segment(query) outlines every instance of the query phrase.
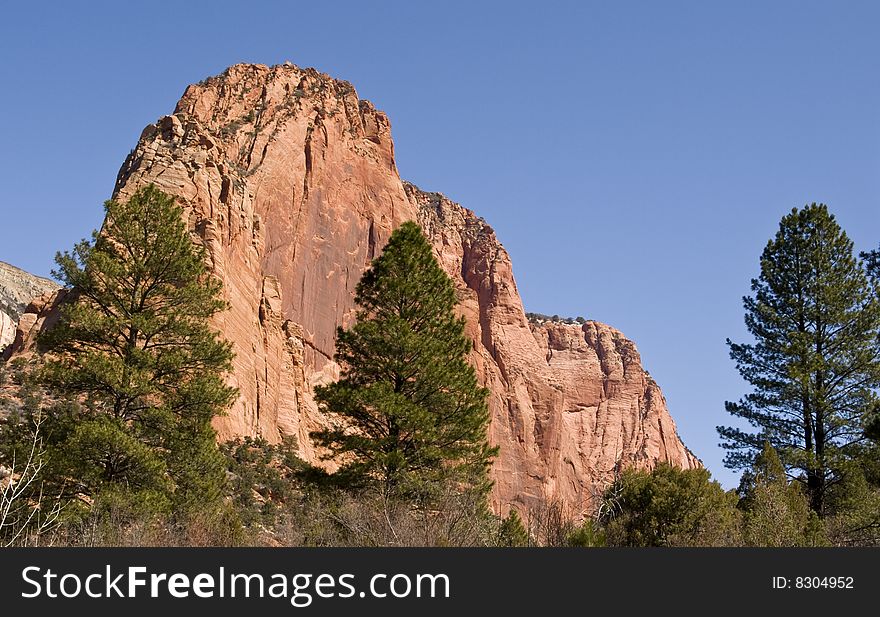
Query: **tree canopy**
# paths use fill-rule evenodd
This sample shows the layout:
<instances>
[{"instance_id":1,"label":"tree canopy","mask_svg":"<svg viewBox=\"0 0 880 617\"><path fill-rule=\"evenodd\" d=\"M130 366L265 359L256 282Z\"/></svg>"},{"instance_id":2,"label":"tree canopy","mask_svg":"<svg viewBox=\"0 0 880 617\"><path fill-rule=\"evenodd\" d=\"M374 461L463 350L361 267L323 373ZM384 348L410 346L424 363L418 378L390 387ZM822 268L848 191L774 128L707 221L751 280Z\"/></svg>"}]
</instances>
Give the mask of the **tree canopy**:
<instances>
[{"instance_id":1,"label":"tree canopy","mask_svg":"<svg viewBox=\"0 0 880 617\"><path fill-rule=\"evenodd\" d=\"M823 515L828 488L840 481L845 460L864 438L864 421L875 400L875 389L880 383L880 306L876 282L871 280L853 252L853 244L824 205L813 204L785 215L774 238L767 243L760 260L760 276L751 282L752 295L744 297L745 321L754 343L728 343L731 356L742 376L754 389L738 402L726 402L727 412L746 421L758 430L750 431L735 427L717 428L727 451L726 464L733 469L749 468L768 441L790 473L805 485L813 510Z\"/></svg>"},{"instance_id":2,"label":"tree canopy","mask_svg":"<svg viewBox=\"0 0 880 617\"><path fill-rule=\"evenodd\" d=\"M224 373L231 367L232 349L208 323L211 317L225 308L220 284L206 273L204 250L194 242L184 222L182 210L170 196L151 185L140 189L125 201L111 200L105 203L106 218L102 229L67 252L57 254L55 276L71 290L61 309L60 321L41 337L40 344L48 353L42 379L51 391L70 396L76 402L47 420L48 471L67 491L91 500L115 493L183 508L219 500L224 480L224 463L216 445L211 419L225 411L236 392L224 383Z\"/></svg>"},{"instance_id":3,"label":"tree canopy","mask_svg":"<svg viewBox=\"0 0 880 617\"><path fill-rule=\"evenodd\" d=\"M341 465L335 477L351 486L378 488L383 495L408 495L424 498L446 480L485 493L490 487L486 472L495 450L487 445L486 432L489 416L486 389L478 384L474 368L466 361L472 342L464 335L465 319L455 316L455 288L434 257L431 246L416 223L408 222L400 226L391 236L383 252L366 271L356 289L357 312L355 325L348 330L338 329L335 358L342 368L341 378L333 384L316 388L316 399L335 420L334 426L313 435Z\"/></svg>"}]
</instances>

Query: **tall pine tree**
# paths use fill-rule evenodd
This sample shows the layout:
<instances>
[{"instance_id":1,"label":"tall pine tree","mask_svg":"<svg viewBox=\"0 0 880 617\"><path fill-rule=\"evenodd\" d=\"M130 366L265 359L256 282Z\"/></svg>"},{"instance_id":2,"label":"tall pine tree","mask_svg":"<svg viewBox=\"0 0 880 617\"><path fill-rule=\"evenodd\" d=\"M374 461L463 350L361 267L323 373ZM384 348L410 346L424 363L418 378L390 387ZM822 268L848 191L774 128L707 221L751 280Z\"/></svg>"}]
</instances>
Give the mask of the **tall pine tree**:
<instances>
[{"instance_id":1,"label":"tall pine tree","mask_svg":"<svg viewBox=\"0 0 880 617\"><path fill-rule=\"evenodd\" d=\"M876 279L880 279L880 248L874 250L860 253L860 256L864 259L866 268L870 276Z\"/></svg>"},{"instance_id":2,"label":"tall pine tree","mask_svg":"<svg viewBox=\"0 0 880 617\"><path fill-rule=\"evenodd\" d=\"M40 339L47 352L43 381L53 391L72 396L81 403L51 417L47 436L49 471L56 482L89 501L108 496L132 500L141 497L180 511L218 501L225 477L224 463L215 442L211 419L225 411L236 392L224 383L223 374L231 367L232 349L209 325L209 319L227 306L220 296L220 284L206 274L204 249L194 244L184 222L182 208L152 184L135 192L128 201L106 201L106 217L102 230L56 257L58 267L54 275L71 289L57 324Z\"/></svg>"},{"instance_id":3,"label":"tall pine tree","mask_svg":"<svg viewBox=\"0 0 880 617\"><path fill-rule=\"evenodd\" d=\"M783 217L776 237L768 243L761 257L759 278L752 281L752 296L744 297L745 323L756 342L739 344L728 341L731 356L743 378L751 384L754 390L738 402L726 402L726 410L759 430L750 432L733 427L717 428L728 451L725 463L733 469L750 467L766 440L778 453L785 468L804 484L813 510L824 516L827 491L840 480L845 461L864 438L864 422L875 397L873 391L880 383L880 355L877 343L880 332L880 304L876 288L853 253L853 245L825 206L813 204Z\"/></svg>"},{"instance_id":4,"label":"tall pine tree","mask_svg":"<svg viewBox=\"0 0 880 617\"><path fill-rule=\"evenodd\" d=\"M335 477L349 485L377 487L384 497L425 499L440 482L457 482L463 490L488 491L487 469L496 449L488 447L486 435L488 421L487 390L478 384L474 368L467 363L467 354L473 343L464 335L465 320L454 315L456 300L453 284L434 258L431 247L418 225L407 221L393 233L385 249L364 274L356 289L357 322L350 330L338 330L335 358L344 370L339 382L316 388L316 399L336 420L335 427L314 434L320 444L328 448L331 456L343 462Z\"/></svg>"},{"instance_id":5,"label":"tall pine tree","mask_svg":"<svg viewBox=\"0 0 880 617\"><path fill-rule=\"evenodd\" d=\"M878 285L878 290L880 290L880 248L874 250L860 253L860 257L864 260L866 269L869 275ZM876 401L866 422L866 435L877 444L880 445L880 402ZM876 343L880 348L880 338Z\"/></svg>"}]
</instances>

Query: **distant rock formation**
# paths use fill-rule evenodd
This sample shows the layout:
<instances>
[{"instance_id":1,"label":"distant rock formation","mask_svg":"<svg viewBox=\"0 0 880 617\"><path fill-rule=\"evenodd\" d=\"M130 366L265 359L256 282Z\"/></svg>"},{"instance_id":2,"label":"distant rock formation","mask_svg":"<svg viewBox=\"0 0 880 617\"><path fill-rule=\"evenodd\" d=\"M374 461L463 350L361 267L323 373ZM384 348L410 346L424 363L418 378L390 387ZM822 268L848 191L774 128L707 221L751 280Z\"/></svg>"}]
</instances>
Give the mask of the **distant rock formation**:
<instances>
[{"instance_id":1,"label":"distant rock formation","mask_svg":"<svg viewBox=\"0 0 880 617\"><path fill-rule=\"evenodd\" d=\"M687 469L701 465L680 441L659 387L642 368L636 346L615 329L600 323L528 323L507 253L485 221L437 193L426 193L398 178L388 118L357 94L349 83L288 64L279 66L238 65L187 89L173 114L147 127L119 173L114 195L123 199L148 182L178 197L196 239L208 249L210 270L222 281L230 307L215 324L233 344L236 356L230 380L241 394L228 415L215 422L221 438L259 434L274 442L286 435L296 436L303 458L318 459L308 433L327 424L313 398L313 386L337 379L340 368L332 361L336 328L352 324L354 289L363 271L381 250L393 229L406 220L418 220L433 244L440 263L455 282L473 349L470 355L482 382L491 389L491 441L501 449L493 468L493 507L503 513L513 506L523 511L558 499L587 512L595 506L594 498L623 466L651 467L662 460ZM46 315L47 302L42 302L26 331L19 327L17 349L26 349Z\"/></svg>"},{"instance_id":2,"label":"distant rock formation","mask_svg":"<svg viewBox=\"0 0 880 617\"><path fill-rule=\"evenodd\" d=\"M48 279L36 276L4 262L0 262L0 353L14 341L19 321L32 300L45 294L50 294L59 288L58 284Z\"/></svg>"}]
</instances>

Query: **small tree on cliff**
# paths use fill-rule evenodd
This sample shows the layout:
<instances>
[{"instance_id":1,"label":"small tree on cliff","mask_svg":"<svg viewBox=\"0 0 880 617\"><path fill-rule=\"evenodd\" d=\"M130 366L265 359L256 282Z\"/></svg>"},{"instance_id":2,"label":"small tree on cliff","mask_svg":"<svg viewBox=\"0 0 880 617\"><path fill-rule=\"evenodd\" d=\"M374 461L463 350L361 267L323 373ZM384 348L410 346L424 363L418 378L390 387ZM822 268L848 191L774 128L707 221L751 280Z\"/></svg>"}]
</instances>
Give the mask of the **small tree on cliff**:
<instances>
[{"instance_id":1,"label":"small tree on cliff","mask_svg":"<svg viewBox=\"0 0 880 617\"><path fill-rule=\"evenodd\" d=\"M126 201L111 200L105 203L106 217L102 230L56 257L58 268L53 274L72 290L57 324L40 339L49 354L43 376L45 384L56 391L74 396L81 404L47 420L48 467L54 480L67 486L70 492L91 498L149 500L152 505L173 503L177 511L219 499L224 480L224 462L215 443L211 420L226 409L236 393L223 382L223 375L231 366L232 350L207 323L210 318L225 307L219 283L206 274L203 249L193 243L179 207L172 198L151 185L137 191Z\"/></svg>"},{"instance_id":2,"label":"small tree on cliff","mask_svg":"<svg viewBox=\"0 0 880 617\"><path fill-rule=\"evenodd\" d=\"M825 206L813 204L783 217L776 237L768 243L761 257L759 278L752 281L753 295L744 298L746 326L755 339L755 344L736 344L728 341L731 356L741 374L755 389L738 402L726 402L727 411L759 429L752 433L733 427L718 427L727 450L726 465L734 469L750 467L767 441L778 454L785 468L804 484L813 510L823 517L829 489L841 481L846 461L854 455L865 434L865 423L875 398L873 390L880 384L880 303L876 283L871 281L853 253L853 245Z\"/></svg>"},{"instance_id":3,"label":"small tree on cliff","mask_svg":"<svg viewBox=\"0 0 880 617\"><path fill-rule=\"evenodd\" d=\"M356 290L357 322L350 330L338 330L335 358L344 370L338 383L316 388L316 400L338 420L334 427L314 434L320 444L328 448L331 456L343 463L335 476L349 486L378 487L383 497L430 498L432 490L447 480L457 483L461 488L486 493L490 486L486 473L495 450L487 445L486 431L489 418L486 389L479 386L474 369L466 360L472 342L464 335L465 321L454 314L456 300L453 284L433 257L432 248L416 223L408 222L395 230L383 252L365 272Z\"/></svg>"}]
</instances>

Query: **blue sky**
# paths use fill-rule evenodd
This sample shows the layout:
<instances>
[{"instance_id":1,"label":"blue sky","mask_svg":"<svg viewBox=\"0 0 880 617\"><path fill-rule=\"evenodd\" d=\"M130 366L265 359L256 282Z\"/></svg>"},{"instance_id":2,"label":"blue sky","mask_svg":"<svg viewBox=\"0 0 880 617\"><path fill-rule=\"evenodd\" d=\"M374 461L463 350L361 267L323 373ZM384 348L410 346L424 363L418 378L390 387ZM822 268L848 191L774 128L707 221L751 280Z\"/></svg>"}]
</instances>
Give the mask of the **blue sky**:
<instances>
[{"instance_id":1,"label":"blue sky","mask_svg":"<svg viewBox=\"0 0 880 617\"><path fill-rule=\"evenodd\" d=\"M400 175L425 189L441 191L488 219L509 251L527 310L597 319L613 325L637 342L645 365L663 389L683 439L726 486L735 486L737 475L724 469L714 426L728 421L722 404L747 392L726 353L725 338L745 339L741 303L763 247L786 211L814 201L827 203L860 249L876 247L880 238L880 4L864 2L622 2L460 3L370 2L116 3L6 3L0 23L0 187L0 259L46 275L56 250L68 248L100 223L101 202L109 196L119 167L145 125L170 112L186 86L237 62L280 63L288 60L347 80L391 117Z\"/></svg>"}]
</instances>

